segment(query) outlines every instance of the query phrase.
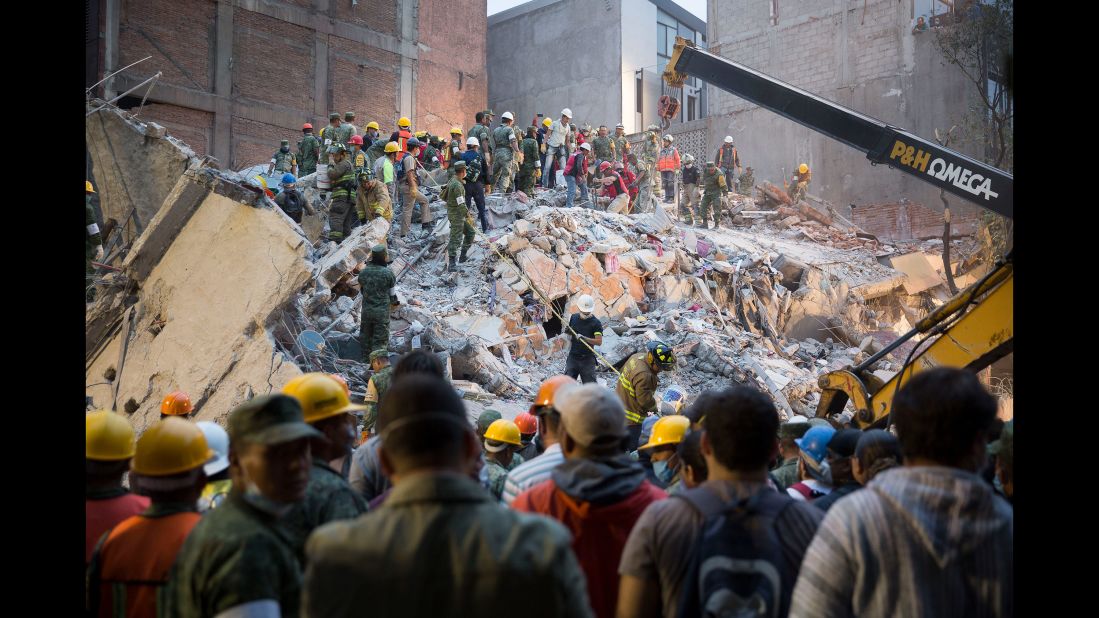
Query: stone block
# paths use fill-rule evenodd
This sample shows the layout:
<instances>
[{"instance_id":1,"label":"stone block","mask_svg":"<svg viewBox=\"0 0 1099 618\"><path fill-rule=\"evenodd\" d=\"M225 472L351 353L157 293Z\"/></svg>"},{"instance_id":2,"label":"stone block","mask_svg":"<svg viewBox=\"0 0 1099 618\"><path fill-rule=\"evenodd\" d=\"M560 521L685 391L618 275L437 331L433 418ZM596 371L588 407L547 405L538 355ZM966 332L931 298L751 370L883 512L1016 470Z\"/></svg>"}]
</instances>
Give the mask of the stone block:
<instances>
[{"instance_id":1,"label":"stone block","mask_svg":"<svg viewBox=\"0 0 1099 618\"><path fill-rule=\"evenodd\" d=\"M534 226L531 222L524 219L516 219L514 223L514 229L515 233L521 236L529 236L533 234L535 230Z\"/></svg>"},{"instance_id":2,"label":"stone block","mask_svg":"<svg viewBox=\"0 0 1099 618\"><path fill-rule=\"evenodd\" d=\"M507 236L507 242L506 249L507 253L514 256L517 253L529 247L531 243L525 238L514 234Z\"/></svg>"},{"instance_id":3,"label":"stone block","mask_svg":"<svg viewBox=\"0 0 1099 618\"><path fill-rule=\"evenodd\" d=\"M553 245L549 237L543 236L537 236L529 242L540 249L544 252L549 253L553 250Z\"/></svg>"},{"instance_id":4,"label":"stone block","mask_svg":"<svg viewBox=\"0 0 1099 618\"><path fill-rule=\"evenodd\" d=\"M642 313L634 300L630 294L622 294L618 300L613 305L609 305L607 309L608 316L614 319L621 319L627 317L637 317Z\"/></svg>"},{"instance_id":5,"label":"stone block","mask_svg":"<svg viewBox=\"0 0 1099 618\"><path fill-rule=\"evenodd\" d=\"M522 251L516 256L516 261L533 285L551 300L567 294L567 269L562 265L556 262L540 251L532 247Z\"/></svg>"},{"instance_id":6,"label":"stone block","mask_svg":"<svg viewBox=\"0 0 1099 618\"><path fill-rule=\"evenodd\" d=\"M145 124L145 136L153 138L162 138L167 135L167 130L162 126L154 122L150 122Z\"/></svg>"},{"instance_id":7,"label":"stone block","mask_svg":"<svg viewBox=\"0 0 1099 618\"><path fill-rule=\"evenodd\" d=\"M616 278L609 277L602 280L598 285L596 289L602 301L609 305L615 302L624 294L625 290L620 280Z\"/></svg>"},{"instance_id":8,"label":"stone block","mask_svg":"<svg viewBox=\"0 0 1099 618\"><path fill-rule=\"evenodd\" d=\"M568 291L571 295L577 293L586 283L584 276L580 270L576 269L568 270Z\"/></svg>"},{"instance_id":9,"label":"stone block","mask_svg":"<svg viewBox=\"0 0 1099 618\"><path fill-rule=\"evenodd\" d=\"M593 252L586 252L580 262L580 268L592 278L593 283L601 280L606 275L602 266L599 260Z\"/></svg>"},{"instance_id":10,"label":"stone block","mask_svg":"<svg viewBox=\"0 0 1099 618\"><path fill-rule=\"evenodd\" d=\"M568 247L564 241L557 238L554 249L558 256L564 256L570 254Z\"/></svg>"},{"instance_id":11,"label":"stone block","mask_svg":"<svg viewBox=\"0 0 1099 618\"><path fill-rule=\"evenodd\" d=\"M572 268L576 266L575 259L572 254L568 253L558 253L558 259L561 264L567 268Z\"/></svg>"}]
</instances>

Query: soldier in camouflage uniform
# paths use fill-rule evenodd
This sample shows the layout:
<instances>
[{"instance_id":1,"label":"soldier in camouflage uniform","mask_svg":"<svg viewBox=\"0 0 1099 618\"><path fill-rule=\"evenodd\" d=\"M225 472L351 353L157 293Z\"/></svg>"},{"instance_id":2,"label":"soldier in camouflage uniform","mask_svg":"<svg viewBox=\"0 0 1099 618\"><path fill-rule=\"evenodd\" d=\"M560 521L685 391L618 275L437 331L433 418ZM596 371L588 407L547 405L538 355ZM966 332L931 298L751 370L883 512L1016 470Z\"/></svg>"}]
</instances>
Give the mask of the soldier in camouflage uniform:
<instances>
[{"instance_id":1,"label":"soldier in camouflage uniform","mask_svg":"<svg viewBox=\"0 0 1099 618\"><path fill-rule=\"evenodd\" d=\"M360 135L359 129L353 122L355 118L355 113L352 111L346 111L344 117L344 121L343 126L347 127L349 131L348 138L352 135Z\"/></svg>"},{"instance_id":2,"label":"soldier in camouflage uniform","mask_svg":"<svg viewBox=\"0 0 1099 618\"><path fill-rule=\"evenodd\" d=\"M95 289L93 283L95 269L91 263L93 259L97 260L102 259L103 255L102 237L97 222L92 202L91 194L95 193L90 181L86 181L86 302L92 302L95 297Z\"/></svg>"},{"instance_id":3,"label":"soldier in camouflage uniform","mask_svg":"<svg viewBox=\"0 0 1099 618\"><path fill-rule=\"evenodd\" d=\"M616 159L616 144L608 135L608 131L607 126L601 125L598 130L598 135L592 141L592 146L598 169L598 164L604 161L610 161L613 163Z\"/></svg>"},{"instance_id":4,"label":"soldier in camouflage uniform","mask_svg":"<svg viewBox=\"0 0 1099 618\"><path fill-rule=\"evenodd\" d=\"M297 156L299 168L300 176L304 176L315 172L317 163L320 156L320 142L316 136L312 133L313 129L311 124L307 123L303 127L303 138L298 142L297 147L298 152Z\"/></svg>"},{"instance_id":5,"label":"soldier in camouflage uniform","mask_svg":"<svg viewBox=\"0 0 1099 618\"><path fill-rule=\"evenodd\" d=\"M370 352L369 360L373 373L367 384L367 390L363 400L366 407L363 425L364 431L372 432L377 418L377 404L388 388L392 379L392 371L387 350L381 349Z\"/></svg>"},{"instance_id":6,"label":"soldier in camouflage uniform","mask_svg":"<svg viewBox=\"0 0 1099 618\"><path fill-rule=\"evenodd\" d=\"M332 199L329 210L329 239L338 243L351 233L357 221L354 210L355 178L354 169L351 161L343 144L336 144L329 147L328 151L332 158L333 164L327 169L327 175L331 182L332 189L331 194Z\"/></svg>"},{"instance_id":7,"label":"soldier in camouflage uniform","mask_svg":"<svg viewBox=\"0 0 1099 618\"><path fill-rule=\"evenodd\" d=\"M737 180L737 193L743 195L751 196L754 186L753 167L746 167L745 170Z\"/></svg>"},{"instance_id":8,"label":"soldier in camouflage uniform","mask_svg":"<svg viewBox=\"0 0 1099 618\"><path fill-rule=\"evenodd\" d=\"M372 249L370 259L358 276L362 299L360 334L360 343L363 350L387 349L389 344L391 308L399 303L394 292L395 276L388 267L387 253L385 245L377 244Z\"/></svg>"},{"instance_id":9,"label":"soldier in camouflage uniform","mask_svg":"<svg viewBox=\"0 0 1099 618\"><path fill-rule=\"evenodd\" d=\"M523 447L518 428L513 421L500 419L492 422L485 431L483 441L485 466L482 470L483 483L496 500L500 500L503 492L504 485L508 472L523 463L523 457L516 452ZM514 442L495 438L505 438L504 433L514 433ZM507 428L512 428L514 432L507 432Z\"/></svg>"},{"instance_id":10,"label":"soldier in camouflage uniform","mask_svg":"<svg viewBox=\"0 0 1099 618\"><path fill-rule=\"evenodd\" d=\"M626 136L623 125L620 123L616 125L616 131L615 135L612 139L615 145L615 156L624 162L629 149L629 142Z\"/></svg>"},{"instance_id":11,"label":"soldier in camouflage uniform","mask_svg":"<svg viewBox=\"0 0 1099 618\"><path fill-rule=\"evenodd\" d=\"M501 117L501 124L492 132L492 142L495 146L493 153L493 192L511 192L513 180L514 180L512 162L518 152L518 139L512 127L514 120L511 112L505 112Z\"/></svg>"},{"instance_id":12,"label":"soldier in camouflage uniform","mask_svg":"<svg viewBox=\"0 0 1099 618\"><path fill-rule=\"evenodd\" d=\"M656 166L659 151L658 136L659 127L655 125L650 125L643 139L641 155L637 159L645 174L639 174L639 192L633 212L648 212L652 210L651 195L659 195L659 183L654 182Z\"/></svg>"},{"instance_id":13,"label":"soldier in camouflage uniform","mask_svg":"<svg viewBox=\"0 0 1099 618\"><path fill-rule=\"evenodd\" d=\"M347 146L349 145L351 136L355 134L355 126L347 123L342 123L335 131L335 136L338 143Z\"/></svg>"},{"instance_id":14,"label":"soldier in camouflage uniform","mask_svg":"<svg viewBox=\"0 0 1099 618\"><path fill-rule=\"evenodd\" d=\"M329 162L329 147L338 143L341 123L340 118L338 113L332 112L329 116L330 124L321 129L319 136L321 144L320 163L327 165Z\"/></svg>"},{"instance_id":15,"label":"soldier in camouflage uniform","mask_svg":"<svg viewBox=\"0 0 1099 618\"><path fill-rule=\"evenodd\" d=\"M490 109L476 113L476 122L469 132L468 136L477 138L480 150L485 161L485 166L483 172L485 176L491 168L491 155L493 147L489 130L487 125L488 121L484 119L489 113Z\"/></svg>"},{"instance_id":16,"label":"soldier in camouflage uniform","mask_svg":"<svg viewBox=\"0 0 1099 618\"><path fill-rule=\"evenodd\" d=\"M286 617L298 616L301 602L302 571L293 540L281 523L287 508L303 500L308 484L310 468L309 438L322 437L321 433L304 422L302 407L295 398L282 394L258 396L240 405L229 414L228 427L233 458L231 462L232 491L223 503L203 516L185 540L177 556L165 594L170 616L213 616L226 612L244 616L258 603L266 601L277 603L279 615Z\"/></svg>"},{"instance_id":17,"label":"soldier in camouflage uniform","mask_svg":"<svg viewBox=\"0 0 1099 618\"><path fill-rule=\"evenodd\" d=\"M705 192L701 202L698 214L702 227L708 228L707 213L713 214L714 228L718 228L722 209L723 198L728 192L724 174L716 165L714 161L707 161L705 169L702 174L702 181Z\"/></svg>"},{"instance_id":18,"label":"soldier in camouflage uniform","mask_svg":"<svg viewBox=\"0 0 1099 618\"><path fill-rule=\"evenodd\" d=\"M794 416L799 422L791 421L781 424L778 431L780 453L783 458L782 463L771 472L775 481L779 486L780 491L784 491L799 480L798 473L798 466L799 452L798 447L794 440L803 437L811 426L804 417Z\"/></svg>"},{"instance_id":19,"label":"soldier in camouflage uniform","mask_svg":"<svg viewBox=\"0 0 1099 618\"><path fill-rule=\"evenodd\" d=\"M535 137L537 133L537 127L531 125L526 132L526 136L522 141L520 148L523 158L517 178L517 188L529 196L533 196L534 187L541 164L538 145Z\"/></svg>"},{"instance_id":20,"label":"soldier in camouflage uniform","mask_svg":"<svg viewBox=\"0 0 1099 618\"><path fill-rule=\"evenodd\" d=\"M289 140L281 140L280 149L274 153L267 171L267 175L271 175L276 172L281 174L284 173L291 173L297 176L297 161L294 155L290 150Z\"/></svg>"},{"instance_id":21,"label":"soldier in camouflage uniform","mask_svg":"<svg viewBox=\"0 0 1099 618\"><path fill-rule=\"evenodd\" d=\"M455 173L439 196L446 200L448 220L450 225L450 236L447 248L448 254L448 261L447 270L454 273L457 269L455 259L460 247L461 251L459 261L464 263L467 259L467 252L475 237L476 231L472 224L470 212L465 203L465 193L463 182L467 172L467 167L465 161L460 161L455 164Z\"/></svg>"}]
</instances>

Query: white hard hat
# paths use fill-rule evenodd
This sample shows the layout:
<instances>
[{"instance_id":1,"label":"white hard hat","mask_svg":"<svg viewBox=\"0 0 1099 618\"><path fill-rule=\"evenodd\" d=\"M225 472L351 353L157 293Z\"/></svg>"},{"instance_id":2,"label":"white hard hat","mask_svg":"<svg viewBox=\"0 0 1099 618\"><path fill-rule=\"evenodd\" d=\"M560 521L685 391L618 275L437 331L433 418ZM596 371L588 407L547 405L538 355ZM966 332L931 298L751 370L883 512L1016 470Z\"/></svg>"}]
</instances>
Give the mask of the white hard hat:
<instances>
[{"instance_id":1,"label":"white hard hat","mask_svg":"<svg viewBox=\"0 0 1099 618\"><path fill-rule=\"evenodd\" d=\"M727 143L733 143L733 139L732 136L727 135L726 137L725 135L724 142Z\"/></svg>"},{"instance_id":2,"label":"white hard hat","mask_svg":"<svg viewBox=\"0 0 1099 618\"><path fill-rule=\"evenodd\" d=\"M663 137L663 141L664 140L670 141L668 142L674 141L674 137L669 134L668 134Z\"/></svg>"},{"instance_id":3,"label":"white hard hat","mask_svg":"<svg viewBox=\"0 0 1099 618\"><path fill-rule=\"evenodd\" d=\"M591 144L586 142L581 145L581 148L590 151L591 149Z\"/></svg>"},{"instance_id":4,"label":"white hard hat","mask_svg":"<svg viewBox=\"0 0 1099 618\"><path fill-rule=\"evenodd\" d=\"M203 432L208 446L215 453L214 458L204 465L204 471L207 476L211 476L223 471L229 467L228 451L229 447L229 437L225 429L213 422L207 421L196 422L199 429Z\"/></svg>"},{"instance_id":5,"label":"white hard hat","mask_svg":"<svg viewBox=\"0 0 1099 618\"><path fill-rule=\"evenodd\" d=\"M466 143L467 145L478 146L479 146L479 141L477 137L471 136L467 139Z\"/></svg>"},{"instance_id":6,"label":"white hard hat","mask_svg":"<svg viewBox=\"0 0 1099 618\"><path fill-rule=\"evenodd\" d=\"M791 424L808 423L808 419L804 416L795 414L790 417L787 423Z\"/></svg>"},{"instance_id":7,"label":"white hard hat","mask_svg":"<svg viewBox=\"0 0 1099 618\"><path fill-rule=\"evenodd\" d=\"M506 111L502 114L501 118L504 119L513 119L514 117L510 111Z\"/></svg>"},{"instance_id":8,"label":"white hard hat","mask_svg":"<svg viewBox=\"0 0 1099 618\"><path fill-rule=\"evenodd\" d=\"M595 302L592 296L588 294L585 294L580 296L577 302L577 307L580 312L587 313L593 312L595 307Z\"/></svg>"},{"instance_id":9,"label":"white hard hat","mask_svg":"<svg viewBox=\"0 0 1099 618\"><path fill-rule=\"evenodd\" d=\"M694 162L694 157L692 154L688 153L686 154L685 154L683 158L685 162L690 163Z\"/></svg>"},{"instance_id":10,"label":"white hard hat","mask_svg":"<svg viewBox=\"0 0 1099 618\"><path fill-rule=\"evenodd\" d=\"M624 125L621 123L619 123L615 125L616 130L618 128L624 128Z\"/></svg>"},{"instance_id":11,"label":"white hard hat","mask_svg":"<svg viewBox=\"0 0 1099 618\"><path fill-rule=\"evenodd\" d=\"M572 118L572 113L571 109L567 108L565 108L561 111L561 115L567 117Z\"/></svg>"}]
</instances>

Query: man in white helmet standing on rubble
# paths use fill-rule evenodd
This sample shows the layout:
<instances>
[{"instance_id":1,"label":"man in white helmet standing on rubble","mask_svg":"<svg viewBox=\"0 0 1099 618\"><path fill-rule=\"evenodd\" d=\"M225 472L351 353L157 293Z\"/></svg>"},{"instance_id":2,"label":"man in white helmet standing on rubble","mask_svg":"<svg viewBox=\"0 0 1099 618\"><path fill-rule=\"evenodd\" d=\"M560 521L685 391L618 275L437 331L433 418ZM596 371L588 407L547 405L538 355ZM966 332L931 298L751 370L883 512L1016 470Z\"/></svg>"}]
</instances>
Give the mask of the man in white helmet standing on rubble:
<instances>
[{"instance_id":1,"label":"man in white helmet standing on rubble","mask_svg":"<svg viewBox=\"0 0 1099 618\"><path fill-rule=\"evenodd\" d=\"M585 294L578 298L576 304L578 312L572 315L568 324L568 333L572 340L565 367L564 374L574 379L578 377L584 384L595 383L595 374L596 358L593 348L602 344L602 325L599 319L594 316L595 302L591 295Z\"/></svg>"},{"instance_id":2,"label":"man in white helmet standing on rubble","mask_svg":"<svg viewBox=\"0 0 1099 618\"><path fill-rule=\"evenodd\" d=\"M555 175L556 171L564 169L568 152L566 141L570 128L570 122L572 115L571 109L566 108L561 111L561 118L557 121L552 122L546 134L547 158L542 180L544 188L554 187ZM557 162L554 168L553 162Z\"/></svg>"}]
</instances>

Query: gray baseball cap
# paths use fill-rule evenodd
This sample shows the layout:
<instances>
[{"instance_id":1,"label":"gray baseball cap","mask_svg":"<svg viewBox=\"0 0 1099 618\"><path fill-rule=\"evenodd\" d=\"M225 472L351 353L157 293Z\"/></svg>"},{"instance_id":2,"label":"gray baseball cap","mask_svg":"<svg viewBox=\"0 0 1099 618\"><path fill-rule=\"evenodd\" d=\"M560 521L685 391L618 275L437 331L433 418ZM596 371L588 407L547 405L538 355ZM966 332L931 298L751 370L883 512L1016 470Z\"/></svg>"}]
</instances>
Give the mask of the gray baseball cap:
<instances>
[{"instance_id":1,"label":"gray baseball cap","mask_svg":"<svg viewBox=\"0 0 1099 618\"><path fill-rule=\"evenodd\" d=\"M231 442L274 445L309 437L323 437L322 433L304 422L303 411L297 399L283 394L273 394L256 397L236 407L229 415L228 430Z\"/></svg>"},{"instance_id":2,"label":"gray baseball cap","mask_svg":"<svg viewBox=\"0 0 1099 618\"><path fill-rule=\"evenodd\" d=\"M627 435L625 420L625 410L621 401L611 390L597 384L563 386L555 393L553 406L561 414L561 422L566 432L575 441L582 446L590 446L596 443L606 443L620 440Z\"/></svg>"}]
</instances>

